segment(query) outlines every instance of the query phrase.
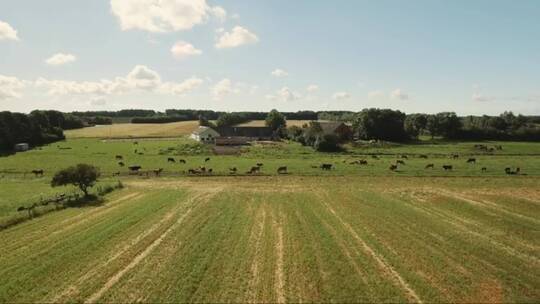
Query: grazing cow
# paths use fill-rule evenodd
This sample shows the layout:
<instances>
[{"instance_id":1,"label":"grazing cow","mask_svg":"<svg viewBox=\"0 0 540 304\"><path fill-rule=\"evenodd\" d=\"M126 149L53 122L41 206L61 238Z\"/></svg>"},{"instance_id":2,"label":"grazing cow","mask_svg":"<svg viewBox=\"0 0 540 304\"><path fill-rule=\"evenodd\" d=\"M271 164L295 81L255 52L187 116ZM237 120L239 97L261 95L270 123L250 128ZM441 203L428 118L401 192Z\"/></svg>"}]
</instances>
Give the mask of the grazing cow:
<instances>
[{"instance_id":1,"label":"grazing cow","mask_svg":"<svg viewBox=\"0 0 540 304\"><path fill-rule=\"evenodd\" d=\"M445 171L452 170L453 170L453 166L451 165L444 165L442 166Z\"/></svg>"},{"instance_id":2,"label":"grazing cow","mask_svg":"<svg viewBox=\"0 0 540 304\"><path fill-rule=\"evenodd\" d=\"M260 167L258 166L253 166L253 168L252 166L249 172L251 173L249 174L258 173L260 172Z\"/></svg>"},{"instance_id":3,"label":"grazing cow","mask_svg":"<svg viewBox=\"0 0 540 304\"><path fill-rule=\"evenodd\" d=\"M45 171L41 169L39 170L34 170L30 171L37 177L38 176L43 176L44 172Z\"/></svg>"},{"instance_id":4,"label":"grazing cow","mask_svg":"<svg viewBox=\"0 0 540 304\"><path fill-rule=\"evenodd\" d=\"M474 158L469 158L467 161L467 163L476 163L476 159Z\"/></svg>"},{"instance_id":5,"label":"grazing cow","mask_svg":"<svg viewBox=\"0 0 540 304\"><path fill-rule=\"evenodd\" d=\"M408 156L406 155L401 155L401 158L406 159L408 159Z\"/></svg>"},{"instance_id":6,"label":"grazing cow","mask_svg":"<svg viewBox=\"0 0 540 304\"><path fill-rule=\"evenodd\" d=\"M186 160L182 159L181 159L177 162L184 164L186 164Z\"/></svg>"},{"instance_id":7,"label":"grazing cow","mask_svg":"<svg viewBox=\"0 0 540 304\"><path fill-rule=\"evenodd\" d=\"M119 171L117 172L113 172L112 176L114 177L115 176L120 176L120 172Z\"/></svg>"},{"instance_id":8,"label":"grazing cow","mask_svg":"<svg viewBox=\"0 0 540 304\"><path fill-rule=\"evenodd\" d=\"M207 171L208 174L212 174L213 173L213 169L211 168L210 167Z\"/></svg>"},{"instance_id":9,"label":"grazing cow","mask_svg":"<svg viewBox=\"0 0 540 304\"><path fill-rule=\"evenodd\" d=\"M351 165L359 164L359 162L360 161L356 160L349 163Z\"/></svg>"},{"instance_id":10,"label":"grazing cow","mask_svg":"<svg viewBox=\"0 0 540 304\"><path fill-rule=\"evenodd\" d=\"M402 160L396 160L396 164L406 165L404 164L406 163Z\"/></svg>"},{"instance_id":11,"label":"grazing cow","mask_svg":"<svg viewBox=\"0 0 540 304\"><path fill-rule=\"evenodd\" d=\"M389 168L389 170L394 171L396 171L398 168L398 166L393 164L391 164Z\"/></svg>"},{"instance_id":12,"label":"grazing cow","mask_svg":"<svg viewBox=\"0 0 540 304\"><path fill-rule=\"evenodd\" d=\"M205 158L205 162L207 162L211 160L209 157L207 158Z\"/></svg>"},{"instance_id":13,"label":"grazing cow","mask_svg":"<svg viewBox=\"0 0 540 304\"><path fill-rule=\"evenodd\" d=\"M125 165L125 163L123 162L118 162L118 164L120 167L124 167Z\"/></svg>"},{"instance_id":14,"label":"grazing cow","mask_svg":"<svg viewBox=\"0 0 540 304\"><path fill-rule=\"evenodd\" d=\"M237 172L237 168L235 167L231 167L233 168L229 168L229 174L236 174Z\"/></svg>"},{"instance_id":15,"label":"grazing cow","mask_svg":"<svg viewBox=\"0 0 540 304\"><path fill-rule=\"evenodd\" d=\"M367 160L362 159L362 160L359 161L359 164L362 165L368 165L368 164Z\"/></svg>"},{"instance_id":16,"label":"grazing cow","mask_svg":"<svg viewBox=\"0 0 540 304\"><path fill-rule=\"evenodd\" d=\"M482 167L481 170L482 172L486 172L487 170L487 168L486 167Z\"/></svg>"},{"instance_id":17,"label":"grazing cow","mask_svg":"<svg viewBox=\"0 0 540 304\"><path fill-rule=\"evenodd\" d=\"M153 171L156 177L161 176L159 175L163 172L163 168L158 169L154 170Z\"/></svg>"},{"instance_id":18,"label":"grazing cow","mask_svg":"<svg viewBox=\"0 0 540 304\"><path fill-rule=\"evenodd\" d=\"M494 147L498 150L503 150L502 146L501 145L497 145Z\"/></svg>"},{"instance_id":19,"label":"grazing cow","mask_svg":"<svg viewBox=\"0 0 540 304\"><path fill-rule=\"evenodd\" d=\"M427 164L425 167L425 169L433 169L434 168L434 164L432 162L431 164Z\"/></svg>"},{"instance_id":20,"label":"grazing cow","mask_svg":"<svg viewBox=\"0 0 540 304\"><path fill-rule=\"evenodd\" d=\"M206 172L207 168L206 170L206 167L200 166L199 169L199 171L204 172Z\"/></svg>"},{"instance_id":21,"label":"grazing cow","mask_svg":"<svg viewBox=\"0 0 540 304\"><path fill-rule=\"evenodd\" d=\"M419 154L419 158L426 159L428 158L428 156L424 154L420 155Z\"/></svg>"},{"instance_id":22,"label":"grazing cow","mask_svg":"<svg viewBox=\"0 0 540 304\"><path fill-rule=\"evenodd\" d=\"M133 143L134 145L138 145L138 141L134 141Z\"/></svg>"},{"instance_id":23,"label":"grazing cow","mask_svg":"<svg viewBox=\"0 0 540 304\"><path fill-rule=\"evenodd\" d=\"M459 157L459 155L457 154L453 154L452 157L454 159L458 159Z\"/></svg>"},{"instance_id":24,"label":"grazing cow","mask_svg":"<svg viewBox=\"0 0 540 304\"><path fill-rule=\"evenodd\" d=\"M138 155L144 155L144 153L143 152L139 152Z\"/></svg>"},{"instance_id":25,"label":"grazing cow","mask_svg":"<svg viewBox=\"0 0 540 304\"><path fill-rule=\"evenodd\" d=\"M123 158L123 156L121 155L117 155L115 156L116 160L122 160Z\"/></svg>"},{"instance_id":26,"label":"grazing cow","mask_svg":"<svg viewBox=\"0 0 540 304\"><path fill-rule=\"evenodd\" d=\"M378 159L380 158L376 155L372 155L372 158L374 159Z\"/></svg>"},{"instance_id":27,"label":"grazing cow","mask_svg":"<svg viewBox=\"0 0 540 304\"><path fill-rule=\"evenodd\" d=\"M331 170L333 166L332 164L321 164L320 167L323 170Z\"/></svg>"},{"instance_id":28,"label":"grazing cow","mask_svg":"<svg viewBox=\"0 0 540 304\"><path fill-rule=\"evenodd\" d=\"M261 167L265 164L261 163L258 163L256 165L259 167Z\"/></svg>"},{"instance_id":29,"label":"grazing cow","mask_svg":"<svg viewBox=\"0 0 540 304\"><path fill-rule=\"evenodd\" d=\"M134 152L134 154L137 154L138 153L138 149L135 149Z\"/></svg>"},{"instance_id":30,"label":"grazing cow","mask_svg":"<svg viewBox=\"0 0 540 304\"><path fill-rule=\"evenodd\" d=\"M141 168L142 170L142 166L136 165L132 165L134 166L129 166L128 169L133 172L138 172Z\"/></svg>"},{"instance_id":31,"label":"grazing cow","mask_svg":"<svg viewBox=\"0 0 540 304\"><path fill-rule=\"evenodd\" d=\"M277 169L277 173L280 174L287 174L287 167L285 166L281 166L283 167L280 167Z\"/></svg>"},{"instance_id":32,"label":"grazing cow","mask_svg":"<svg viewBox=\"0 0 540 304\"><path fill-rule=\"evenodd\" d=\"M505 170L506 174L510 174L511 170L512 171L510 167L506 167Z\"/></svg>"},{"instance_id":33,"label":"grazing cow","mask_svg":"<svg viewBox=\"0 0 540 304\"><path fill-rule=\"evenodd\" d=\"M170 157L167 159L167 162L172 162L172 163L176 162L174 158Z\"/></svg>"}]
</instances>

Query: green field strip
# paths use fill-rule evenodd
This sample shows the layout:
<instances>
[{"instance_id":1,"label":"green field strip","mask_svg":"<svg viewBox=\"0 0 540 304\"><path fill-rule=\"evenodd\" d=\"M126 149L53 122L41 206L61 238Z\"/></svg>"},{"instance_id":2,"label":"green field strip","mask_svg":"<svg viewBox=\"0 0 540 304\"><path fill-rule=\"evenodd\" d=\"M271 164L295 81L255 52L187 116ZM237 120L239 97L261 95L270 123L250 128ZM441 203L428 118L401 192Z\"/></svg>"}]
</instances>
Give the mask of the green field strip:
<instances>
[{"instance_id":1,"label":"green field strip","mask_svg":"<svg viewBox=\"0 0 540 304\"><path fill-rule=\"evenodd\" d=\"M21 256L16 260L4 264L12 264L16 266L9 270L11 280L3 281L0 295L9 299L18 299L19 295L23 301L35 301L41 299L47 295L51 297L54 289L66 284L77 277L92 269L96 264L121 243L129 241L132 232L152 223L152 215L161 213L166 211L166 207L171 204L166 200L156 204L146 204L141 201L130 205L121 212L109 214L108 219L81 231L75 231L63 237L41 254L37 256L28 257L26 262L21 261ZM30 293L24 292L23 281L27 284L34 282L35 286Z\"/></svg>"}]
</instances>

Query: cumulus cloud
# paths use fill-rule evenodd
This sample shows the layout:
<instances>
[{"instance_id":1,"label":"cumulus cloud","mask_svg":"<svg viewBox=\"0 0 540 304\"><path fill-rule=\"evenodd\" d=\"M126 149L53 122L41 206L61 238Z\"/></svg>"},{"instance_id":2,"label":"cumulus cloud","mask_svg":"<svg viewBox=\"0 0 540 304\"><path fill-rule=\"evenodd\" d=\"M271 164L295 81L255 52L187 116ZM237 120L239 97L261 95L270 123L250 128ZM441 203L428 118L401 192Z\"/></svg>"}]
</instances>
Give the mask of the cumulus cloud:
<instances>
[{"instance_id":1,"label":"cumulus cloud","mask_svg":"<svg viewBox=\"0 0 540 304\"><path fill-rule=\"evenodd\" d=\"M72 54L62 53L58 53L45 60L46 64L53 66L57 66L66 64L74 62L78 59L77 58L76 56Z\"/></svg>"},{"instance_id":2,"label":"cumulus cloud","mask_svg":"<svg viewBox=\"0 0 540 304\"><path fill-rule=\"evenodd\" d=\"M305 89L310 93L313 93L319 90L319 86L312 84L310 85Z\"/></svg>"},{"instance_id":3,"label":"cumulus cloud","mask_svg":"<svg viewBox=\"0 0 540 304\"><path fill-rule=\"evenodd\" d=\"M236 26L229 32L223 32L215 45L216 48L221 49L228 48L232 48L247 44L253 44L258 42L259 38L255 34L251 32L247 29L240 26Z\"/></svg>"},{"instance_id":4,"label":"cumulus cloud","mask_svg":"<svg viewBox=\"0 0 540 304\"><path fill-rule=\"evenodd\" d=\"M275 69L275 70L271 72L271 75L278 78L283 77L284 77L288 76L288 72L282 69Z\"/></svg>"},{"instance_id":5,"label":"cumulus cloud","mask_svg":"<svg viewBox=\"0 0 540 304\"><path fill-rule=\"evenodd\" d=\"M186 30L193 28L196 25L206 22L210 14L218 16L220 19L226 12L222 8L210 7L205 0L110 0L112 14L118 18L122 30L130 30L134 29L152 32L166 32Z\"/></svg>"},{"instance_id":6,"label":"cumulus cloud","mask_svg":"<svg viewBox=\"0 0 540 304\"><path fill-rule=\"evenodd\" d=\"M219 6L215 6L211 8L211 10L212 14L219 20L222 22L223 22L226 20L227 14L226 10L223 8Z\"/></svg>"},{"instance_id":7,"label":"cumulus cloud","mask_svg":"<svg viewBox=\"0 0 540 304\"><path fill-rule=\"evenodd\" d=\"M180 59L184 59L190 56L194 56L199 55L203 52L201 50L197 49L191 44L187 42L183 41L179 41L175 43L171 49L171 52L175 58Z\"/></svg>"},{"instance_id":8,"label":"cumulus cloud","mask_svg":"<svg viewBox=\"0 0 540 304\"><path fill-rule=\"evenodd\" d=\"M368 93L368 98L371 99L379 99L385 97L385 93L382 91L376 90L378 91L372 91Z\"/></svg>"},{"instance_id":9,"label":"cumulus cloud","mask_svg":"<svg viewBox=\"0 0 540 304\"><path fill-rule=\"evenodd\" d=\"M15 77L0 75L0 100L13 99L21 97L20 90L26 86L26 82Z\"/></svg>"},{"instance_id":10,"label":"cumulus cloud","mask_svg":"<svg viewBox=\"0 0 540 304\"><path fill-rule=\"evenodd\" d=\"M222 100L225 96L233 94L237 94L240 93L240 88L239 90L238 85L233 84L233 83L230 79L226 78L220 81L215 85L211 88L211 94L214 100Z\"/></svg>"},{"instance_id":11,"label":"cumulus cloud","mask_svg":"<svg viewBox=\"0 0 540 304\"><path fill-rule=\"evenodd\" d=\"M269 94L264 97L267 99L272 100L276 100L285 101L285 102L297 100L302 98L302 96L298 93L293 91L287 87L283 87L274 94Z\"/></svg>"},{"instance_id":12,"label":"cumulus cloud","mask_svg":"<svg viewBox=\"0 0 540 304\"><path fill-rule=\"evenodd\" d=\"M333 94L332 97L335 100L345 100L350 98L352 96L347 92L337 92Z\"/></svg>"},{"instance_id":13,"label":"cumulus cloud","mask_svg":"<svg viewBox=\"0 0 540 304\"><path fill-rule=\"evenodd\" d=\"M391 92L390 97L393 99L403 100L407 100L409 99L409 95L401 90L402 89L395 89L395 90Z\"/></svg>"},{"instance_id":14,"label":"cumulus cloud","mask_svg":"<svg viewBox=\"0 0 540 304\"><path fill-rule=\"evenodd\" d=\"M495 98L494 97L486 96L480 93L473 93L471 97L471 98L473 101L482 102L486 102L495 100Z\"/></svg>"},{"instance_id":15,"label":"cumulus cloud","mask_svg":"<svg viewBox=\"0 0 540 304\"><path fill-rule=\"evenodd\" d=\"M19 39L17 33L17 31L9 24L0 20L0 41L5 40L9 40L18 41Z\"/></svg>"},{"instance_id":16,"label":"cumulus cloud","mask_svg":"<svg viewBox=\"0 0 540 304\"><path fill-rule=\"evenodd\" d=\"M143 65L137 65L124 77L117 77L112 80L88 81L81 82L61 80L49 80L44 78L40 78L34 82L34 86L47 89L49 95L97 95L99 96L117 94L123 94L138 91L148 91L162 94L179 95L183 95L195 89L204 83L204 80L196 77L192 77L179 83L173 82L163 82L159 74L155 71Z\"/></svg>"}]
</instances>

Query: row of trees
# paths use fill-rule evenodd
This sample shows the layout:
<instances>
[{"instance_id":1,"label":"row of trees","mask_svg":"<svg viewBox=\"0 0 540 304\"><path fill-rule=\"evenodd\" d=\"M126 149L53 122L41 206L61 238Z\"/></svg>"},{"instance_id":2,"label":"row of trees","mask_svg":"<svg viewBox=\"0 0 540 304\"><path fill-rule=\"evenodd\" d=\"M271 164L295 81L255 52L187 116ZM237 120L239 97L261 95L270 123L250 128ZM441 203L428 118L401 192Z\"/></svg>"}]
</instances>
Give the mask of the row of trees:
<instances>
[{"instance_id":1,"label":"row of trees","mask_svg":"<svg viewBox=\"0 0 540 304\"><path fill-rule=\"evenodd\" d=\"M9 111L0 112L0 150L11 150L15 144L23 142L32 145L39 145L65 139L63 130L70 129L80 128L84 126L83 120L73 115L64 113L57 111L41 111L37 110L28 114L8 112Z\"/></svg>"}]
</instances>

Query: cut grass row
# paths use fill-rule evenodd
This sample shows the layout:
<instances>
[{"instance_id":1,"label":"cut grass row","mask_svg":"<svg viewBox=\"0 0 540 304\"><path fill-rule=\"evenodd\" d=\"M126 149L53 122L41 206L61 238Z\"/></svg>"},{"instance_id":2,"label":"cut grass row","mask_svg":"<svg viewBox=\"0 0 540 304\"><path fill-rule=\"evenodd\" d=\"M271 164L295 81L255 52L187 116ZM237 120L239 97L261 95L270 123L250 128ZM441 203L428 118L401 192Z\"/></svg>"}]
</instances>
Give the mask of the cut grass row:
<instances>
[{"instance_id":1,"label":"cut grass row","mask_svg":"<svg viewBox=\"0 0 540 304\"><path fill-rule=\"evenodd\" d=\"M512 180L468 178L457 179L360 177L294 177L238 178L233 181L221 178L142 180L131 180L125 190L113 193L105 206L64 210L0 232L0 302L66 301L221 302L399 302L420 300L425 302L536 302L539 297L540 264L538 231L540 227L540 193L538 178Z\"/></svg>"}]
</instances>

